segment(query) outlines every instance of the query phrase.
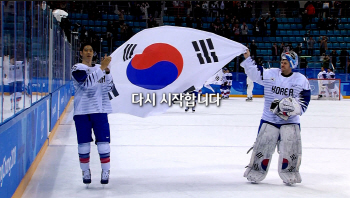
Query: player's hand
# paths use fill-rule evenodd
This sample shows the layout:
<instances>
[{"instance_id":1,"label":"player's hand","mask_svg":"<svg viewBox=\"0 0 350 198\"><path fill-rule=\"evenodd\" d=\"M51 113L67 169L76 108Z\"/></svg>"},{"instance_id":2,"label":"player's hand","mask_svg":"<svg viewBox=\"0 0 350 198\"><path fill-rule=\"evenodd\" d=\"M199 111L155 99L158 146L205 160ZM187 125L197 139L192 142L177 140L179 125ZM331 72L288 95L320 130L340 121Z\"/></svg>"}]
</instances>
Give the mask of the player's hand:
<instances>
[{"instance_id":1,"label":"player's hand","mask_svg":"<svg viewBox=\"0 0 350 198\"><path fill-rule=\"evenodd\" d=\"M246 60L249 56L250 58L250 53L249 48L245 54L244 52L244 56Z\"/></svg>"},{"instance_id":2,"label":"player's hand","mask_svg":"<svg viewBox=\"0 0 350 198\"><path fill-rule=\"evenodd\" d=\"M105 57L104 57L102 62L101 63L101 70L105 70L108 66L111 61L111 57L109 55L108 58L106 54L105 53Z\"/></svg>"},{"instance_id":3,"label":"player's hand","mask_svg":"<svg viewBox=\"0 0 350 198\"><path fill-rule=\"evenodd\" d=\"M293 104L292 98L283 98L279 103L279 107L280 111L285 112L292 112L296 109L295 108Z\"/></svg>"}]
</instances>

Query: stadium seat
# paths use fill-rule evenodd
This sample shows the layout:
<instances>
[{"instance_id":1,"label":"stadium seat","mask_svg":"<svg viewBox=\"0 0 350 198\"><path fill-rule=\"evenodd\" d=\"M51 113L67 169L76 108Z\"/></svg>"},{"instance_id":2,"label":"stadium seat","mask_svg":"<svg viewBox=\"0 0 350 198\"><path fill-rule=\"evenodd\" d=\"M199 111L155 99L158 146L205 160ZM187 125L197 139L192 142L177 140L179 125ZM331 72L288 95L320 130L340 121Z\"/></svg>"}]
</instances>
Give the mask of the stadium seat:
<instances>
[{"instance_id":1,"label":"stadium seat","mask_svg":"<svg viewBox=\"0 0 350 198\"><path fill-rule=\"evenodd\" d=\"M344 42L350 42L350 37L342 37L344 38ZM347 34L343 34L341 35L345 35Z\"/></svg>"},{"instance_id":2,"label":"stadium seat","mask_svg":"<svg viewBox=\"0 0 350 198\"><path fill-rule=\"evenodd\" d=\"M263 55L267 55L267 50L260 50L260 53Z\"/></svg>"},{"instance_id":3,"label":"stadium seat","mask_svg":"<svg viewBox=\"0 0 350 198\"><path fill-rule=\"evenodd\" d=\"M95 21L95 25L97 26L101 26L102 25L101 21L97 20L99 21Z\"/></svg>"},{"instance_id":4,"label":"stadium seat","mask_svg":"<svg viewBox=\"0 0 350 198\"><path fill-rule=\"evenodd\" d=\"M203 27L204 29L208 29L210 27L209 23L203 23Z\"/></svg>"},{"instance_id":5,"label":"stadium seat","mask_svg":"<svg viewBox=\"0 0 350 198\"><path fill-rule=\"evenodd\" d=\"M286 18L282 18L281 21L283 23L287 23L288 21L288 19Z\"/></svg>"},{"instance_id":6,"label":"stadium seat","mask_svg":"<svg viewBox=\"0 0 350 198\"><path fill-rule=\"evenodd\" d=\"M289 42L289 37L283 37L283 42Z\"/></svg>"},{"instance_id":7,"label":"stadium seat","mask_svg":"<svg viewBox=\"0 0 350 198\"><path fill-rule=\"evenodd\" d=\"M327 30L327 35L334 35L334 34L333 30Z\"/></svg>"},{"instance_id":8,"label":"stadium seat","mask_svg":"<svg viewBox=\"0 0 350 198\"><path fill-rule=\"evenodd\" d=\"M135 34L136 33L140 32L140 28L132 28L132 30Z\"/></svg>"},{"instance_id":9,"label":"stadium seat","mask_svg":"<svg viewBox=\"0 0 350 198\"><path fill-rule=\"evenodd\" d=\"M106 14L102 14L102 18L103 20L107 20L108 19L108 15Z\"/></svg>"},{"instance_id":10,"label":"stadium seat","mask_svg":"<svg viewBox=\"0 0 350 198\"><path fill-rule=\"evenodd\" d=\"M299 31L297 30L293 30L292 33L294 35L300 35Z\"/></svg>"},{"instance_id":11,"label":"stadium seat","mask_svg":"<svg viewBox=\"0 0 350 198\"><path fill-rule=\"evenodd\" d=\"M319 19L317 18L312 18L312 22L315 23L317 23Z\"/></svg>"},{"instance_id":12,"label":"stadium seat","mask_svg":"<svg viewBox=\"0 0 350 198\"><path fill-rule=\"evenodd\" d=\"M271 55L272 53L272 51L271 50L267 50L268 55Z\"/></svg>"},{"instance_id":13,"label":"stadium seat","mask_svg":"<svg viewBox=\"0 0 350 198\"><path fill-rule=\"evenodd\" d=\"M287 34L285 30L280 30L280 35L284 36L285 35Z\"/></svg>"},{"instance_id":14,"label":"stadium seat","mask_svg":"<svg viewBox=\"0 0 350 198\"><path fill-rule=\"evenodd\" d=\"M307 33L306 32L305 30L300 30L300 35L303 36ZM299 29L299 28L298 27L298 29Z\"/></svg>"},{"instance_id":15,"label":"stadium seat","mask_svg":"<svg viewBox=\"0 0 350 198\"><path fill-rule=\"evenodd\" d=\"M211 23L211 21L212 23L214 19L215 21L215 18L213 17L207 17L207 22Z\"/></svg>"},{"instance_id":16,"label":"stadium seat","mask_svg":"<svg viewBox=\"0 0 350 198\"><path fill-rule=\"evenodd\" d=\"M282 37L276 37L276 42L280 43L281 41L282 43Z\"/></svg>"},{"instance_id":17,"label":"stadium seat","mask_svg":"<svg viewBox=\"0 0 350 198\"><path fill-rule=\"evenodd\" d=\"M258 42L262 42L262 37L257 37L256 40Z\"/></svg>"},{"instance_id":18,"label":"stadium seat","mask_svg":"<svg viewBox=\"0 0 350 198\"><path fill-rule=\"evenodd\" d=\"M326 36L327 33L326 30L320 30L320 35L322 36Z\"/></svg>"},{"instance_id":19,"label":"stadium seat","mask_svg":"<svg viewBox=\"0 0 350 198\"><path fill-rule=\"evenodd\" d=\"M270 24L267 24L267 29L270 29Z\"/></svg>"},{"instance_id":20,"label":"stadium seat","mask_svg":"<svg viewBox=\"0 0 350 198\"><path fill-rule=\"evenodd\" d=\"M101 25L103 26L107 26L108 24L108 22L106 21L102 21Z\"/></svg>"},{"instance_id":21,"label":"stadium seat","mask_svg":"<svg viewBox=\"0 0 350 198\"><path fill-rule=\"evenodd\" d=\"M343 37L337 37L337 41L340 42L344 42Z\"/></svg>"},{"instance_id":22,"label":"stadium seat","mask_svg":"<svg viewBox=\"0 0 350 198\"><path fill-rule=\"evenodd\" d=\"M347 23L348 19L347 21L347 18L341 18L341 22L343 23Z\"/></svg>"},{"instance_id":23,"label":"stadium seat","mask_svg":"<svg viewBox=\"0 0 350 198\"><path fill-rule=\"evenodd\" d=\"M202 17L202 21L203 23L207 22L207 21L206 17Z\"/></svg>"},{"instance_id":24,"label":"stadium seat","mask_svg":"<svg viewBox=\"0 0 350 198\"><path fill-rule=\"evenodd\" d=\"M293 35L293 31L289 30L287 30L286 33L288 35Z\"/></svg>"},{"instance_id":25,"label":"stadium seat","mask_svg":"<svg viewBox=\"0 0 350 198\"><path fill-rule=\"evenodd\" d=\"M297 29L297 25L296 24L292 24L290 25L291 29Z\"/></svg>"},{"instance_id":26,"label":"stadium seat","mask_svg":"<svg viewBox=\"0 0 350 198\"><path fill-rule=\"evenodd\" d=\"M140 25L140 23L138 22L134 22L134 26L137 27L141 26Z\"/></svg>"},{"instance_id":27,"label":"stadium seat","mask_svg":"<svg viewBox=\"0 0 350 198\"><path fill-rule=\"evenodd\" d=\"M106 27L102 27L102 29L101 29L103 33L107 32L107 28Z\"/></svg>"},{"instance_id":28,"label":"stadium seat","mask_svg":"<svg viewBox=\"0 0 350 198\"><path fill-rule=\"evenodd\" d=\"M95 32L101 32L101 27L95 27Z\"/></svg>"},{"instance_id":29,"label":"stadium seat","mask_svg":"<svg viewBox=\"0 0 350 198\"><path fill-rule=\"evenodd\" d=\"M346 29L350 29L350 24L345 24L344 27Z\"/></svg>"},{"instance_id":30,"label":"stadium seat","mask_svg":"<svg viewBox=\"0 0 350 198\"><path fill-rule=\"evenodd\" d=\"M163 16L163 21L165 21L165 22L169 20L169 17L167 16Z\"/></svg>"},{"instance_id":31,"label":"stadium seat","mask_svg":"<svg viewBox=\"0 0 350 198\"><path fill-rule=\"evenodd\" d=\"M338 29L344 29L344 25L343 24L339 24L338 27Z\"/></svg>"},{"instance_id":32,"label":"stadium seat","mask_svg":"<svg viewBox=\"0 0 350 198\"><path fill-rule=\"evenodd\" d=\"M170 25L170 23L168 22L163 22L164 25Z\"/></svg>"},{"instance_id":33,"label":"stadium seat","mask_svg":"<svg viewBox=\"0 0 350 198\"><path fill-rule=\"evenodd\" d=\"M339 48L339 43L332 43L332 46L328 46L332 48ZM331 44L331 43L330 43Z\"/></svg>"},{"instance_id":34,"label":"stadium seat","mask_svg":"<svg viewBox=\"0 0 350 198\"><path fill-rule=\"evenodd\" d=\"M269 42L269 40L270 42L269 37L263 37L263 42Z\"/></svg>"},{"instance_id":35,"label":"stadium seat","mask_svg":"<svg viewBox=\"0 0 350 198\"><path fill-rule=\"evenodd\" d=\"M296 42L300 43L303 42L303 37L296 37Z\"/></svg>"},{"instance_id":36,"label":"stadium seat","mask_svg":"<svg viewBox=\"0 0 350 198\"><path fill-rule=\"evenodd\" d=\"M291 28L290 25L291 24L284 24L284 29L289 30Z\"/></svg>"},{"instance_id":37,"label":"stadium seat","mask_svg":"<svg viewBox=\"0 0 350 198\"><path fill-rule=\"evenodd\" d=\"M186 23L182 23L181 25L182 27L186 27Z\"/></svg>"},{"instance_id":38,"label":"stadium seat","mask_svg":"<svg viewBox=\"0 0 350 198\"><path fill-rule=\"evenodd\" d=\"M340 48L346 48L347 44L346 46L346 43L341 43L339 44Z\"/></svg>"},{"instance_id":39,"label":"stadium seat","mask_svg":"<svg viewBox=\"0 0 350 198\"><path fill-rule=\"evenodd\" d=\"M330 42L336 42L337 41L336 37L330 37Z\"/></svg>"},{"instance_id":40,"label":"stadium seat","mask_svg":"<svg viewBox=\"0 0 350 198\"><path fill-rule=\"evenodd\" d=\"M311 36L312 35L318 36L319 35L319 31L317 30L312 30L311 32Z\"/></svg>"},{"instance_id":41,"label":"stadium seat","mask_svg":"<svg viewBox=\"0 0 350 198\"><path fill-rule=\"evenodd\" d=\"M284 29L284 28L283 24L278 24L278 28L279 30Z\"/></svg>"},{"instance_id":42,"label":"stadium seat","mask_svg":"<svg viewBox=\"0 0 350 198\"><path fill-rule=\"evenodd\" d=\"M130 26L128 27L133 27L134 25L133 26L133 21L127 21L126 24Z\"/></svg>"},{"instance_id":43,"label":"stadium seat","mask_svg":"<svg viewBox=\"0 0 350 198\"><path fill-rule=\"evenodd\" d=\"M81 19L82 18L82 14L78 13L76 13L76 19Z\"/></svg>"},{"instance_id":44,"label":"stadium seat","mask_svg":"<svg viewBox=\"0 0 350 198\"><path fill-rule=\"evenodd\" d=\"M169 21L173 22L174 20L175 22L175 17L173 16L169 16Z\"/></svg>"},{"instance_id":45,"label":"stadium seat","mask_svg":"<svg viewBox=\"0 0 350 198\"><path fill-rule=\"evenodd\" d=\"M88 20L82 20L82 24L83 26L87 26L88 24Z\"/></svg>"},{"instance_id":46,"label":"stadium seat","mask_svg":"<svg viewBox=\"0 0 350 198\"><path fill-rule=\"evenodd\" d=\"M289 42L295 42L296 41L295 37L289 37Z\"/></svg>"},{"instance_id":47,"label":"stadium seat","mask_svg":"<svg viewBox=\"0 0 350 198\"><path fill-rule=\"evenodd\" d=\"M295 23L301 23L301 19L300 18L296 18L294 19Z\"/></svg>"},{"instance_id":48,"label":"stadium seat","mask_svg":"<svg viewBox=\"0 0 350 198\"><path fill-rule=\"evenodd\" d=\"M334 35L340 35L340 31L338 30L334 30Z\"/></svg>"},{"instance_id":49,"label":"stadium seat","mask_svg":"<svg viewBox=\"0 0 350 198\"><path fill-rule=\"evenodd\" d=\"M145 29L146 25L146 22L139 22L139 26L142 27L144 27Z\"/></svg>"},{"instance_id":50,"label":"stadium seat","mask_svg":"<svg viewBox=\"0 0 350 198\"><path fill-rule=\"evenodd\" d=\"M275 42L276 41L276 37L272 37L274 36L270 37L270 42Z\"/></svg>"},{"instance_id":51,"label":"stadium seat","mask_svg":"<svg viewBox=\"0 0 350 198\"><path fill-rule=\"evenodd\" d=\"M321 68L322 64L320 63L315 63L314 66L316 68Z\"/></svg>"},{"instance_id":52,"label":"stadium seat","mask_svg":"<svg viewBox=\"0 0 350 198\"><path fill-rule=\"evenodd\" d=\"M319 56L320 54L320 50L315 50L315 54L313 55Z\"/></svg>"},{"instance_id":53,"label":"stadium seat","mask_svg":"<svg viewBox=\"0 0 350 198\"><path fill-rule=\"evenodd\" d=\"M302 29L302 24L297 24L297 29Z\"/></svg>"},{"instance_id":54,"label":"stadium seat","mask_svg":"<svg viewBox=\"0 0 350 198\"><path fill-rule=\"evenodd\" d=\"M311 29L317 29L317 28L316 24L311 24Z\"/></svg>"},{"instance_id":55,"label":"stadium seat","mask_svg":"<svg viewBox=\"0 0 350 198\"><path fill-rule=\"evenodd\" d=\"M88 19L88 14L82 14L82 19Z\"/></svg>"},{"instance_id":56,"label":"stadium seat","mask_svg":"<svg viewBox=\"0 0 350 198\"><path fill-rule=\"evenodd\" d=\"M102 41L102 46L107 46L108 45L107 41Z\"/></svg>"},{"instance_id":57,"label":"stadium seat","mask_svg":"<svg viewBox=\"0 0 350 198\"><path fill-rule=\"evenodd\" d=\"M114 20L119 20L119 15L114 15Z\"/></svg>"},{"instance_id":58,"label":"stadium seat","mask_svg":"<svg viewBox=\"0 0 350 198\"><path fill-rule=\"evenodd\" d=\"M93 20L89 20L89 24L88 22L89 26L94 26L95 24Z\"/></svg>"},{"instance_id":59,"label":"stadium seat","mask_svg":"<svg viewBox=\"0 0 350 198\"><path fill-rule=\"evenodd\" d=\"M294 23L294 18L288 18L288 22L290 23Z\"/></svg>"},{"instance_id":60,"label":"stadium seat","mask_svg":"<svg viewBox=\"0 0 350 198\"><path fill-rule=\"evenodd\" d=\"M134 17L131 15L127 15L126 18L127 19L125 20L132 21Z\"/></svg>"}]
</instances>

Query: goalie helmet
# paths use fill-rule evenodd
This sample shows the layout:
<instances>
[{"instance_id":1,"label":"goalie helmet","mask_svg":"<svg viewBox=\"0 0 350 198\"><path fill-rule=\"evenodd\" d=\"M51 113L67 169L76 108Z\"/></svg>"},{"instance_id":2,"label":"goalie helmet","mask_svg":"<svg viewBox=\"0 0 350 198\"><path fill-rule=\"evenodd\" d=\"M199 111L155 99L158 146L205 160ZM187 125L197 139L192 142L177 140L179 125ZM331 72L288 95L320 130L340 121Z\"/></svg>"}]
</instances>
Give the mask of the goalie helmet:
<instances>
[{"instance_id":1,"label":"goalie helmet","mask_svg":"<svg viewBox=\"0 0 350 198\"><path fill-rule=\"evenodd\" d=\"M290 51L288 52L282 53L281 56L281 60L288 60L289 64L290 62L290 67L294 69L297 68L298 64L298 56L294 51Z\"/></svg>"}]
</instances>

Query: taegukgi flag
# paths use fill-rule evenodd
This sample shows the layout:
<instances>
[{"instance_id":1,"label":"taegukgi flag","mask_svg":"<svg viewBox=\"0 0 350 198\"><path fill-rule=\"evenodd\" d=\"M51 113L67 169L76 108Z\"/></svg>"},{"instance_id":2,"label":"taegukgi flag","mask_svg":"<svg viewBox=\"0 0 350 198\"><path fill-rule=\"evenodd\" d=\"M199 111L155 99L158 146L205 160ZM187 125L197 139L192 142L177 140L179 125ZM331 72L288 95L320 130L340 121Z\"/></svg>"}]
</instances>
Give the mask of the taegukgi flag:
<instances>
[{"instance_id":1,"label":"taegukgi flag","mask_svg":"<svg viewBox=\"0 0 350 198\"><path fill-rule=\"evenodd\" d=\"M243 45L215 34L190 28L167 26L153 28L146 29L136 34L111 54L112 59L110 66L115 86L119 93L119 96L111 100L114 113L124 113L142 117L160 114L166 111L169 107L171 103L163 101L168 99L169 93L180 93L193 86L197 88L201 88L205 81L234 58L244 52L248 49ZM134 96L141 93L145 99L140 100L140 96ZM132 101L142 101L141 107L139 103L132 103ZM145 98L148 94L149 98Z\"/></svg>"}]
</instances>

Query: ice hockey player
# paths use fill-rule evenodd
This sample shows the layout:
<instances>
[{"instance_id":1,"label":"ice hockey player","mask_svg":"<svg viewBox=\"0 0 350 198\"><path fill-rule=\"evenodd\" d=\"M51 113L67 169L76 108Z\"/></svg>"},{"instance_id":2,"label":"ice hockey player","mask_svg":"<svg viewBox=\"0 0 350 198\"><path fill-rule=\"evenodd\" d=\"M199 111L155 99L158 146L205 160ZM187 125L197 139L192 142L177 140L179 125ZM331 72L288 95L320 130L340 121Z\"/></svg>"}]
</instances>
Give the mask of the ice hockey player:
<instances>
[{"instance_id":1,"label":"ice hockey player","mask_svg":"<svg viewBox=\"0 0 350 198\"><path fill-rule=\"evenodd\" d=\"M108 184L109 180L110 166L110 131L107 114L112 112L112 109L108 92L112 89L113 83L108 66L112 58L105 56L104 60L100 64L92 65L93 50L92 45L86 43L81 45L80 52L82 59L82 63L78 63L73 66L72 69L73 82L75 91L74 102L74 119L76 128L80 166L82 170L84 184L91 184L91 175L89 163L90 159L90 142L92 142L92 128L95 135L95 143L96 143L100 159L102 171L101 176L101 184Z\"/></svg>"},{"instance_id":2,"label":"ice hockey player","mask_svg":"<svg viewBox=\"0 0 350 198\"><path fill-rule=\"evenodd\" d=\"M328 97L329 93L327 83L328 85L327 77L327 73L324 68L325 67L321 67L321 71L318 73L317 78L319 79L318 82L318 87L319 92L318 99L321 99L323 97Z\"/></svg>"},{"instance_id":3,"label":"ice hockey player","mask_svg":"<svg viewBox=\"0 0 350 198\"><path fill-rule=\"evenodd\" d=\"M222 96L222 99L228 99L230 95L230 91L232 83L232 73L230 73L228 69L225 66L223 69L223 75L222 79L223 83L220 88Z\"/></svg>"},{"instance_id":4,"label":"ice hockey player","mask_svg":"<svg viewBox=\"0 0 350 198\"><path fill-rule=\"evenodd\" d=\"M19 105L22 98L23 85L24 75L23 76L24 62L22 61L17 61L15 62L14 58L11 58L10 61L9 71L8 76L8 80L10 91L11 112L15 107L16 112L17 111L21 109ZM15 103L14 105L14 101L16 101Z\"/></svg>"},{"instance_id":5,"label":"ice hockey player","mask_svg":"<svg viewBox=\"0 0 350 198\"><path fill-rule=\"evenodd\" d=\"M331 97L335 99L339 97L339 89L336 85L335 82L336 81L331 79L335 79L335 73L333 72L333 68L328 68L327 71L327 75L328 83L327 87L330 94L330 98Z\"/></svg>"},{"instance_id":6,"label":"ice hockey player","mask_svg":"<svg viewBox=\"0 0 350 198\"><path fill-rule=\"evenodd\" d=\"M194 106L190 108L192 108L192 110L193 114L195 112L195 108L198 100L198 97L200 97L201 91L201 89L197 90L194 90L188 93L190 94L194 94L194 98L195 96L194 100L195 102L194 101ZM185 111L185 112L189 112L188 111L190 107L190 106L186 106Z\"/></svg>"},{"instance_id":7,"label":"ice hockey player","mask_svg":"<svg viewBox=\"0 0 350 198\"><path fill-rule=\"evenodd\" d=\"M276 68L266 69L262 71L258 71L257 66L250 56L250 52L248 51L244 54L245 60L240 64L244 68L246 74L255 82L263 86L265 97L263 113L256 140L252 148L253 150L250 162L244 174L248 181L255 183L262 181L267 175L271 160L276 147L279 154L278 167L278 174L285 184L291 185L302 181L299 171L301 161L302 151L300 131L300 117L307 109L310 99L310 86L308 81L304 75L296 72L292 72L292 68L296 68L298 63L298 57L296 53L292 51L281 54L281 68Z\"/></svg>"}]
</instances>

